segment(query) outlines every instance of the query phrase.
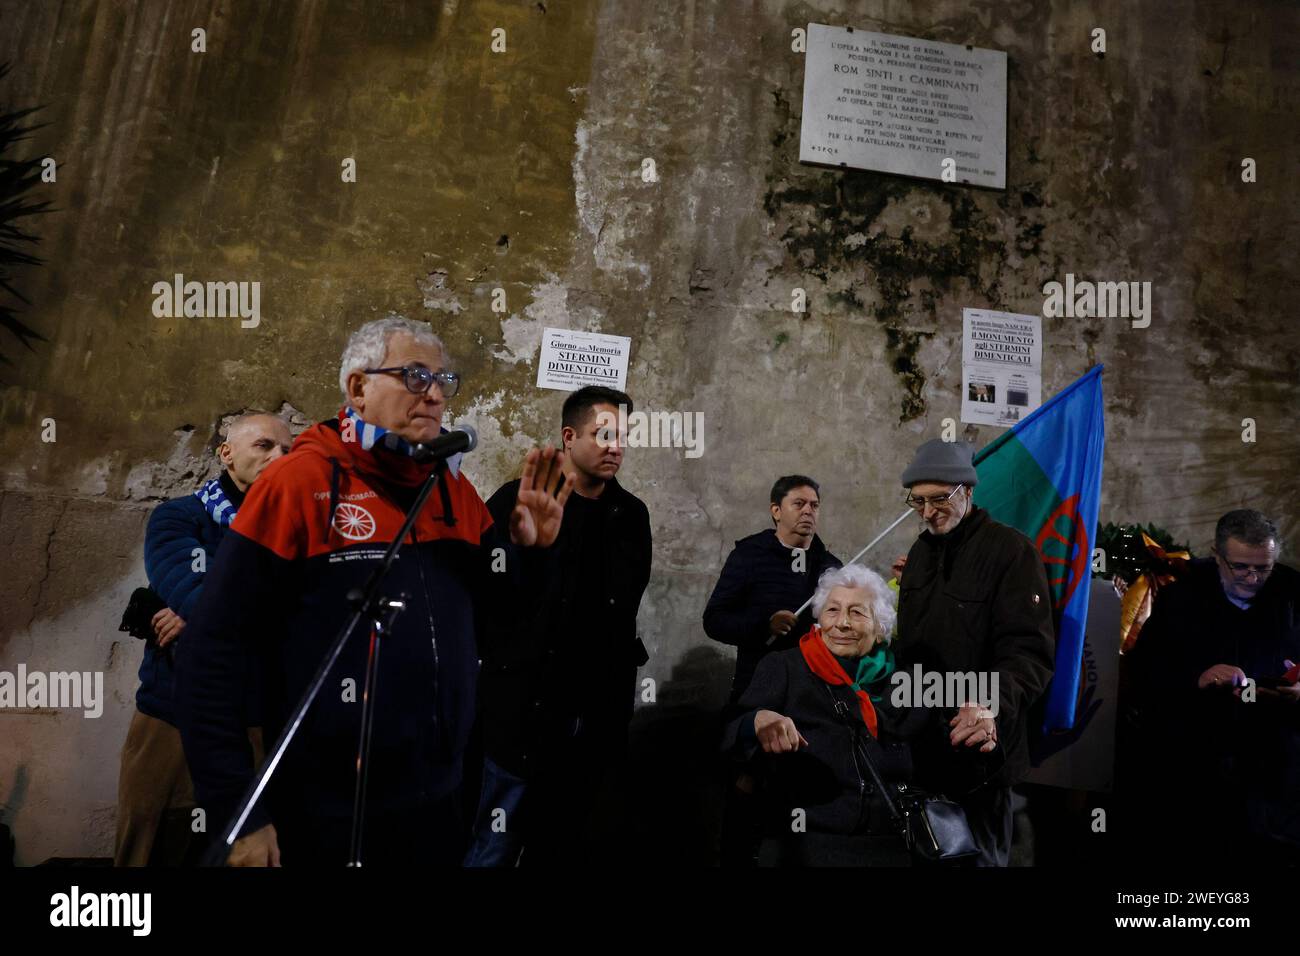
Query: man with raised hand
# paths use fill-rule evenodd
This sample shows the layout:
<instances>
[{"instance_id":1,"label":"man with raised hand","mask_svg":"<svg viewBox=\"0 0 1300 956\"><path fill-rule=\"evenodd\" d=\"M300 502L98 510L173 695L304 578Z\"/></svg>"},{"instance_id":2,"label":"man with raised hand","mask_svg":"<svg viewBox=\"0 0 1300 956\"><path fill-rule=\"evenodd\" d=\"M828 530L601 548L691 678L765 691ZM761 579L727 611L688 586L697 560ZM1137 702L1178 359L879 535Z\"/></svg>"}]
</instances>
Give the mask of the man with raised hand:
<instances>
[{"instance_id":1,"label":"man with raised hand","mask_svg":"<svg viewBox=\"0 0 1300 956\"><path fill-rule=\"evenodd\" d=\"M631 414L632 400L620 390L590 385L568 395L561 413L561 435L574 494L568 499L550 570L527 568L523 585L536 612L530 617L496 615L484 629L481 715L485 742L485 764L474 838L466 866L565 865L591 861L609 848L621 824L623 768L634 704L636 669L649 659L637 632L637 613L650 576L652 543L648 509L616 477L623 463L626 436L619 433L620 414ZM498 490L487 504L498 521L515 509L521 482L511 481Z\"/></svg>"},{"instance_id":2,"label":"man with raised hand","mask_svg":"<svg viewBox=\"0 0 1300 956\"><path fill-rule=\"evenodd\" d=\"M514 613L514 590L526 556L554 542L572 486L563 474L563 452L530 450L508 527L497 526L454 455L443 466L417 460L417 446L438 438L446 405L460 386L444 345L427 325L393 316L365 324L352 335L343 352L338 379L345 403L337 417L308 429L249 495L214 566L181 667L182 729L198 796L214 826L225 828L253 778L253 765L237 719L243 654L256 653L264 669L263 713L269 749L318 668L339 627L352 610L347 594L367 581L432 469L443 471L382 587L384 596L405 595L406 604L386 635L378 665L362 859L366 865L459 864L466 836L459 805L464 751L474 717L477 676L476 616ZM266 791L243 827L229 857L230 865L345 865L349 852L368 641L364 622L351 636Z\"/></svg>"}]
</instances>

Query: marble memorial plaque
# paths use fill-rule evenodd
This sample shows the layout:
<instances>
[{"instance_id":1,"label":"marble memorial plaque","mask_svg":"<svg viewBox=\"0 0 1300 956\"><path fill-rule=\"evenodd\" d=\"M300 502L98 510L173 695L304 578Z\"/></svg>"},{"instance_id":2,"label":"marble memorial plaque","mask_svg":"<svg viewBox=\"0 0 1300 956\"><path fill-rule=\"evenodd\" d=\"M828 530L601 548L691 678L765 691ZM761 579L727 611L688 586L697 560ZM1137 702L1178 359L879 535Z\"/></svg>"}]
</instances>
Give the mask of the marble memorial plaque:
<instances>
[{"instance_id":1,"label":"marble memorial plaque","mask_svg":"<svg viewBox=\"0 0 1300 956\"><path fill-rule=\"evenodd\" d=\"M802 162L859 168L943 181L946 159L951 181L1001 189L1005 188L1007 63L1006 52L810 23L807 34L800 153Z\"/></svg>"}]
</instances>

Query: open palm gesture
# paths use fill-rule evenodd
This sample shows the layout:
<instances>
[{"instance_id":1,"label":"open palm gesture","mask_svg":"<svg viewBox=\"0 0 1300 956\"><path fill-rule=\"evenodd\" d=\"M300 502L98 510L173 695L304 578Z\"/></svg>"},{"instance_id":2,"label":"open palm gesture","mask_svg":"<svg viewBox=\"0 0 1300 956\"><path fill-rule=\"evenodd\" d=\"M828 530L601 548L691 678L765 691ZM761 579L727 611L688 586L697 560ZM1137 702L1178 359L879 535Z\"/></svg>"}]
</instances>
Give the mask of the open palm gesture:
<instances>
[{"instance_id":1,"label":"open palm gesture","mask_svg":"<svg viewBox=\"0 0 1300 956\"><path fill-rule=\"evenodd\" d=\"M515 506L510 519L510 535L512 543L522 546L550 547L558 535L563 518L565 504L573 490L573 482L564 472L565 453L548 446L544 450L532 449L526 457Z\"/></svg>"}]
</instances>

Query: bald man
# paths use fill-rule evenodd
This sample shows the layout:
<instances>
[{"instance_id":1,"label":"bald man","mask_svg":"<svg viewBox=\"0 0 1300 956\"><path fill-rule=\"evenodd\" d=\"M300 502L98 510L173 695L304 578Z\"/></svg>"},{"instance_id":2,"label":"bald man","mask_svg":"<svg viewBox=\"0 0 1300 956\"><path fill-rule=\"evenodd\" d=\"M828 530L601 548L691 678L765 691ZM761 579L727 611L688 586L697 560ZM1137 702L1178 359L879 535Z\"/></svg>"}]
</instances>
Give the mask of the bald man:
<instances>
[{"instance_id":1,"label":"bald man","mask_svg":"<svg viewBox=\"0 0 1300 956\"><path fill-rule=\"evenodd\" d=\"M193 493L164 502L151 513L145 540L145 564L150 586L166 605L153 618L154 637L145 645L134 714L121 755L115 860L117 866L179 865L191 847L191 814L195 801L174 711L174 643L181 635L201 592L206 570L248 490L270 463L289 451L292 439L287 423L274 415L255 413L242 416L231 423L216 453L224 470Z\"/></svg>"}]
</instances>

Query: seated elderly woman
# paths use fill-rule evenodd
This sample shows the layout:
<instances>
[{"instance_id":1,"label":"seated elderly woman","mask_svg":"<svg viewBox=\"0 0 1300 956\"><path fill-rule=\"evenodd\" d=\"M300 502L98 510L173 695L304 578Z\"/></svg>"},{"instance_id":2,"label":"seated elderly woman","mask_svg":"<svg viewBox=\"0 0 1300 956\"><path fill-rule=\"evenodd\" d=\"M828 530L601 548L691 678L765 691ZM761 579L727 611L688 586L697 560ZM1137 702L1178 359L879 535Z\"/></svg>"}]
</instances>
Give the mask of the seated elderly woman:
<instances>
[{"instance_id":1,"label":"seated elderly woman","mask_svg":"<svg viewBox=\"0 0 1300 956\"><path fill-rule=\"evenodd\" d=\"M881 777L891 786L913 779L911 741L947 732L942 710L892 706L889 679L895 667L890 642L896 615L892 597L880 575L863 567L850 565L822 574L812 603L816 623L795 648L764 656L739 704L742 714L727 727L722 748L734 760L751 761L761 782L764 811L764 836L759 853L760 866L909 866L908 850L858 753L855 738L861 741Z\"/></svg>"}]
</instances>

